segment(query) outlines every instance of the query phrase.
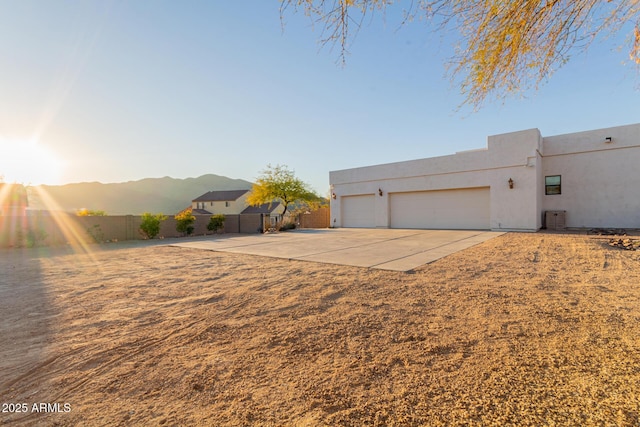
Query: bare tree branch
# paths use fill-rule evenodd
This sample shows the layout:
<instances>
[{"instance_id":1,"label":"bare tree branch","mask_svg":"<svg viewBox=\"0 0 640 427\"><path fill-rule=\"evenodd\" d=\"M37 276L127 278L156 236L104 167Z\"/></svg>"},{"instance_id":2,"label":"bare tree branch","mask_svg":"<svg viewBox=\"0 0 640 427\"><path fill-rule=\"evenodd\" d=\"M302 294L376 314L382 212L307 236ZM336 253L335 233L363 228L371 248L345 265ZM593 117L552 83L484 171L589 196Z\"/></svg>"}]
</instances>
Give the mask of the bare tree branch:
<instances>
[{"instance_id":1,"label":"bare tree branch","mask_svg":"<svg viewBox=\"0 0 640 427\"><path fill-rule=\"evenodd\" d=\"M450 78L459 84L466 96L465 103L477 109L489 98L503 98L513 93L536 87L566 63L572 55L584 52L598 36L618 33L628 23L634 24L629 50L629 58L640 66L640 0L454 0L412 0L409 8L405 10L401 26L418 17L425 17L436 31L452 28L459 32L461 42L450 62ZM365 15L384 10L395 3L391 0L281 0L281 16L290 5L297 11L301 9L324 27L320 42L324 45L340 46L340 62L345 63L349 45L362 25ZM352 13L360 13L360 19L354 19Z\"/></svg>"}]
</instances>

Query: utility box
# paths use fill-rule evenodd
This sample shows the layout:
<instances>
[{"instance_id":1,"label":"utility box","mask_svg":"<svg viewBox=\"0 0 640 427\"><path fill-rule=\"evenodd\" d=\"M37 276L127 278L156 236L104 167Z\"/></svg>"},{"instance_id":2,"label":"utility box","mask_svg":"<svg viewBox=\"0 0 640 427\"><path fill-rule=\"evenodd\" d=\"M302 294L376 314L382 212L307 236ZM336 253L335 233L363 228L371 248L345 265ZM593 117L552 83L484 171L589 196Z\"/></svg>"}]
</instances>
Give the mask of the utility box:
<instances>
[{"instance_id":1,"label":"utility box","mask_svg":"<svg viewBox=\"0 0 640 427\"><path fill-rule=\"evenodd\" d=\"M566 210L561 210L559 211L545 211L545 225L546 229L551 230L566 230Z\"/></svg>"}]
</instances>

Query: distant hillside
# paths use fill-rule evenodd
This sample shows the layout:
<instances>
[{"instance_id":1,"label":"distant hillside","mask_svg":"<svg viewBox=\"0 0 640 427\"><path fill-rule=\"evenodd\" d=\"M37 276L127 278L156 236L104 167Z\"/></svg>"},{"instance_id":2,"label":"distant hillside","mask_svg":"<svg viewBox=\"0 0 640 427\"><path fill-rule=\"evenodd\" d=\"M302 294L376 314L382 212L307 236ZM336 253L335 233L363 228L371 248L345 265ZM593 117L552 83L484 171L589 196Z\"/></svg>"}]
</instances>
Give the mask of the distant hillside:
<instances>
[{"instance_id":1,"label":"distant hillside","mask_svg":"<svg viewBox=\"0 0 640 427\"><path fill-rule=\"evenodd\" d=\"M208 174L197 178L177 179L168 177L160 178L149 178L130 182L103 184L98 182L69 184L60 186L51 186L43 185L38 187L46 192L57 204L56 208L46 206L33 188L29 193L29 209L76 211L83 208L106 211L108 215L140 214L144 212L174 214L189 206L192 200L209 191L222 190L251 189L252 183L242 180L229 178L212 174Z\"/></svg>"}]
</instances>

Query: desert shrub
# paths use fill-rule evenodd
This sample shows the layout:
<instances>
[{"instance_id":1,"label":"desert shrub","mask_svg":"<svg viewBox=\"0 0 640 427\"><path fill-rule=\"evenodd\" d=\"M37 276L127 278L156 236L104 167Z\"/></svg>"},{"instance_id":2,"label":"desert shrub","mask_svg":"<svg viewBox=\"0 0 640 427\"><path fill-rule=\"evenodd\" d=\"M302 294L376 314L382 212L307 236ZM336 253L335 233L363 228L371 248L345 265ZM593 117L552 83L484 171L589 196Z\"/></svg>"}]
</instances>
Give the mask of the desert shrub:
<instances>
[{"instance_id":1,"label":"desert shrub","mask_svg":"<svg viewBox=\"0 0 640 427\"><path fill-rule=\"evenodd\" d=\"M222 214L212 215L207 226L208 231L217 232L224 229L224 225L226 217Z\"/></svg>"},{"instance_id":2,"label":"desert shrub","mask_svg":"<svg viewBox=\"0 0 640 427\"><path fill-rule=\"evenodd\" d=\"M291 230L296 228L296 224L293 222L287 222L289 223L285 223L281 224L279 229L280 231L284 231Z\"/></svg>"},{"instance_id":3,"label":"desert shrub","mask_svg":"<svg viewBox=\"0 0 640 427\"><path fill-rule=\"evenodd\" d=\"M107 215L105 211L101 210L91 210L84 208L76 211L76 215L79 216L105 216Z\"/></svg>"},{"instance_id":4,"label":"desert shrub","mask_svg":"<svg viewBox=\"0 0 640 427\"><path fill-rule=\"evenodd\" d=\"M142 222L140 226L140 231L145 237L149 239L153 239L159 235L160 229L160 223L168 218L161 213L157 214L153 214L146 212L142 214Z\"/></svg>"},{"instance_id":5,"label":"desert shrub","mask_svg":"<svg viewBox=\"0 0 640 427\"><path fill-rule=\"evenodd\" d=\"M95 243L101 243L105 241L104 233L101 228L100 224L96 224L91 227L87 228L87 232L92 239Z\"/></svg>"},{"instance_id":6,"label":"desert shrub","mask_svg":"<svg viewBox=\"0 0 640 427\"><path fill-rule=\"evenodd\" d=\"M192 234L194 230L194 226L193 225L196 219L192 212L190 208L180 213L175 216L176 222L176 230L181 233L188 235Z\"/></svg>"},{"instance_id":7,"label":"desert shrub","mask_svg":"<svg viewBox=\"0 0 640 427\"><path fill-rule=\"evenodd\" d=\"M36 229L31 229L27 231L26 238L26 243L25 241L26 247L33 247L42 246L48 235L45 230L40 228Z\"/></svg>"}]
</instances>

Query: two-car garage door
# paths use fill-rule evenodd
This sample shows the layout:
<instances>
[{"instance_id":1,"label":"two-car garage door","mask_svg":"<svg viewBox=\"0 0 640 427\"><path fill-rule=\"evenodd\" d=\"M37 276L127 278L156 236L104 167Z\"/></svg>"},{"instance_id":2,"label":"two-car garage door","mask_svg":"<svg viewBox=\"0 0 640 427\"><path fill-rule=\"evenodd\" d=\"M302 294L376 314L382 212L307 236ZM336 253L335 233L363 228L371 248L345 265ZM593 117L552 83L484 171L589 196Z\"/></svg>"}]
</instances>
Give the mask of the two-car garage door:
<instances>
[{"instance_id":1,"label":"two-car garage door","mask_svg":"<svg viewBox=\"0 0 640 427\"><path fill-rule=\"evenodd\" d=\"M447 190L389 193L389 227L394 228L441 229L490 229L490 194L489 187ZM375 227L375 195L364 195L342 197L342 221L344 227Z\"/></svg>"},{"instance_id":2,"label":"two-car garage door","mask_svg":"<svg viewBox=\"0 0 640 427\"><path fill-rule=\"evenodd\" d=\"M428 191L397 193L390 194L389 206L390 210L390 228L458 229L490 229L490 196L489 187L449 190Z\"/></svg>"}]
</instances>

